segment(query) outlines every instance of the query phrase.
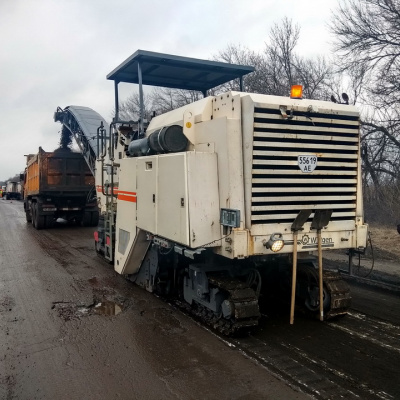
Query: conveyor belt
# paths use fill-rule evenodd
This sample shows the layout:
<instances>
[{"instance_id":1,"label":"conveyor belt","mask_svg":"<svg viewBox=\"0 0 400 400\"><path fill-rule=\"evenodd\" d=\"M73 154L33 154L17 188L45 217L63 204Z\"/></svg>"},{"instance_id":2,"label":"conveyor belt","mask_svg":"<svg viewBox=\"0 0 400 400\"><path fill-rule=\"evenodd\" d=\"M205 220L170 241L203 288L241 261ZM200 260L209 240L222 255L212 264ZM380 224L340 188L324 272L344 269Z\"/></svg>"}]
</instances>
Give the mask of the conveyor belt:
<instances>
[{"instance_id":1,"label":"conveyor belt","mask_svg":"<svg viewBox=\"0 0 400 400\"><path fill-rule=\"evenodd\" d=\"M54 115L54 120L61 123L63 125L63 129L66 129L72 133L74 138L92 173L94 176L96 158L98 154L97 135L97 130L102 122L107 132L108 123L96 112L88 107L76 106L69 106L63 109L58 107Z\"/></svg>"}]
</instances>

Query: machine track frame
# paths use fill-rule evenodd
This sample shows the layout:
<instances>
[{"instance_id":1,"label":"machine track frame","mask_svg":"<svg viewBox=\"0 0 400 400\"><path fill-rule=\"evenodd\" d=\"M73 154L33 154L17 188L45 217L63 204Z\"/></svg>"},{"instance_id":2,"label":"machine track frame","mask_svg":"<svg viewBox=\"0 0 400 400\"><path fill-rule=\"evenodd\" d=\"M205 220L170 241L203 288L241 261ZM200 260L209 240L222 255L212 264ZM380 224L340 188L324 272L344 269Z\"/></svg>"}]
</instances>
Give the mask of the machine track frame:
<instances>
[{"instance_id":1,"label":"machine track frame","mask_svg":"<svg viewBox=\"0 0 400 400\"><path fill-rule=\"evenodd\" d=\"M352 299L350 293L350 289L347 283L343 279L340 274L332 271L324 271L323 278L324 283L329 293L331 298L329 311L325 315L325 319L331 319L340 316L346 315L349 308L350 308Z\"/></svg>"},{"instance_id":2,"label":"machine track frame","mask_svg":"<svg viewBox=\"0 0 400 400\"><path fill-rule=\"evenodd\" d=\"M340 316L345 316L351 305L351 300L350 289L348 285L344 280L339 273L329 270L324 270L323 273L324 295L324 319L327 320ZM302 283L307 285L308 296L303 303L306 313L318 318L319 307L318 269L311 265L304 265L300 267L303 276ZM305 275L307 277L307 281L305 284ZM304 289L300 292L304 293Z\"/></svg>"},{"instance_id":3,"label":"machine track frame","mask_svg":"<svg viewBox=\"0 0 400 400\"><path fill-rule=\"evenodd\" d=\"M177 302L178 306L182 308L189 314L193 316L201 322L221 334L227 336L231 336L243 334L257 327L261 314L259 310L258 298L254 290L241 280L227 277L216 276L209 277L210 286L220 289L226 296L219 312L215 312L205 306L194 300L191 305L183 300ZM224 315L224 309L230 308L231 316L227 318Z\"/></svg>"}]
</instances>

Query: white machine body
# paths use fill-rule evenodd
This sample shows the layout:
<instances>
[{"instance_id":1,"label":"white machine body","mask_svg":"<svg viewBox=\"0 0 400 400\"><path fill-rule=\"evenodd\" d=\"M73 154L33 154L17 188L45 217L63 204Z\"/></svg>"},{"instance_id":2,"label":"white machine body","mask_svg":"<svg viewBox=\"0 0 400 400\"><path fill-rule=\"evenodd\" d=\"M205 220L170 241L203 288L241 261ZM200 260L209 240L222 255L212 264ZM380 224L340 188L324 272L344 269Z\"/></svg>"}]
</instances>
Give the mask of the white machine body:
<instances>
[{"instance_id":1,"label":"white machine body","mask_svg":"<svg viewBox=\"0 0 400 400\"><path fill-rule=\"evenodd\" d=\"M280 234L286 244L279 253L293 253L293 233L291 227L300 210L312 210L310 218L298 234L297 252L317 251L317 231L310 226L316 210L332 210L331 220L322 231L322 250L366 247L367 227L363 220L360 156L359 113L354 106L321 101L234 92L229 92L216 96L211 96L152 119L146 131L146 136L166 126L180 125L188 141L187 150L182 152L131 157L124 155L123 145L118 143L115 153L118 172L115 239L115 270L122 274L136 273L148 247L148 237L156 238L168 249L173 246L175 251L197 251L202 248L212 248L215 253L230 259L272 254L265 244L273 234Z\"/></svg>"}]
</instances>

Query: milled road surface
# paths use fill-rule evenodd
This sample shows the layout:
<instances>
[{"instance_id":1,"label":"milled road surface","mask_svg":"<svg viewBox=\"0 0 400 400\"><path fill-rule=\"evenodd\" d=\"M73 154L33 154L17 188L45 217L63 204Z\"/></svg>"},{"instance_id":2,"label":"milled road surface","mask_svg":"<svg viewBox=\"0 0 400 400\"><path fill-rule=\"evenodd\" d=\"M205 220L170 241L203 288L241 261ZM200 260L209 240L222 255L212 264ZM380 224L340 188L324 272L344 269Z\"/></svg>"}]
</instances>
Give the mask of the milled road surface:
<instances>
[{"instance_id":1,"label":"milled road surface","mask_svg":"<svg viewBox=\"0 0 400 400\"><path fill-rule=\"evenodd\" d=\"M399 379L400 357L400 304L398 295L379 289L365 288L351 285L353 299L352 308L347 317L322 323L317 320L312 320L297 316L294 327L288 328L288 312L266 318L260 323L259 330L249 337L233 341L235 345L289 382L318 399L326 399L335 400L400 399L400 383Z\"/></svg>"},{"instance_id":2,"label":"milled road surface","mask_svg":"<svg viewBox=\"0 0 400 400\"><path fill-rule=\"evenodd\" d=\"M26 223L21 202L0 201L1 239L0 256L0 399L11 399L278 399L400 399L400 381L398 377L400 362L400 294L373 287L351 284L353 304L348 317L329 322L310 320L296 312L295 325L289 326L289 309L267 308L256 332L241 339L221 339L173 307L122 278L113 271L111 266L95 255L92 237L93 229L61 225L49 231L37 231Z\"/></svg>"},{"instance_id":3,"label":"milled road surface","mask_svg":"<svg viewBox=\"0 0 400 400\"><path fill-rule=\"evenodd\" d=\"M0 200L0 399L19 399L23 400L44 399L58 400L89 399L222 399L306 399L311 397L289 387L285 382L273 376L256 362L246 357L169 305L124 279L113 271L112 267L96 256L93 246L93 229L68 226L60 226L52 230L37 231L26 222L21 202Z\"/></svg>"}]
</instances>

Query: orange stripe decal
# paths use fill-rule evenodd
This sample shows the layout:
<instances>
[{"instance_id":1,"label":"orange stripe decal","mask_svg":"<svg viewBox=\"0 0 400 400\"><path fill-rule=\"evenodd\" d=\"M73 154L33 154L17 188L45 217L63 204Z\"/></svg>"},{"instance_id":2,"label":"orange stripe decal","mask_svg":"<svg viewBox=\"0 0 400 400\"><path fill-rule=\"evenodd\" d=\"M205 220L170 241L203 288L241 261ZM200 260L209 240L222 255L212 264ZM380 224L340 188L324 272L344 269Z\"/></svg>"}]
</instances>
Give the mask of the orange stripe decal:
<instances>
[{"instance_id":1,"label":"orange stripe decal","mask_svg":"<svg viewBox=\"0 0 400 400\"><path fill-rule=\"evenodd\" d=\"M132 195L136 196L136 192L125 191L119 190L118 189L118 193L126 194L131 195Z\"/></svg>"},{"instance_id":2,"label":"orange stripe decal","mask_svg":"<svg viewBox=\"0 0 400 400\"><path fill-rule=\"evenodd\" d=\"M129 201L127 202L132 202L136 203L136 194L128 195L123 194L119 193L118 196L118 200Z\"/></svg>"},{"instance_id":3,"label":"orange stripe decal","mask_svg":"<svg viewBox=\"0 0 400 400\"><path fill-rule=\"evenodd\" d=\"M126 191L119 190L118 187L114 187L113 193L116 195L118 195L118 199L121 200L132 202L136 202L136 192ZM97 192L102 192L103 188L101 185L96 186Z\"/></svg>"}]
</instances>

